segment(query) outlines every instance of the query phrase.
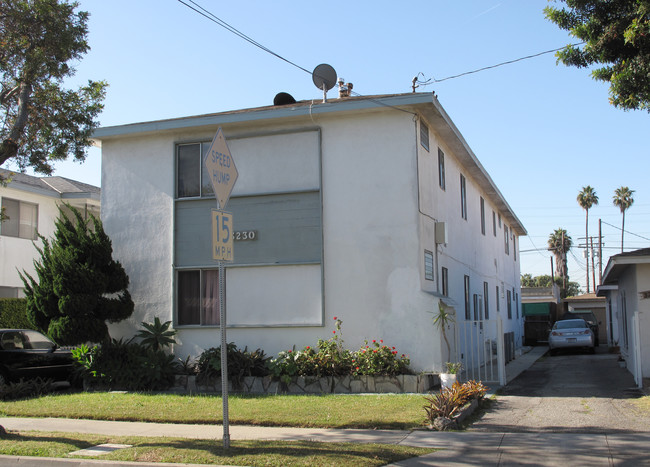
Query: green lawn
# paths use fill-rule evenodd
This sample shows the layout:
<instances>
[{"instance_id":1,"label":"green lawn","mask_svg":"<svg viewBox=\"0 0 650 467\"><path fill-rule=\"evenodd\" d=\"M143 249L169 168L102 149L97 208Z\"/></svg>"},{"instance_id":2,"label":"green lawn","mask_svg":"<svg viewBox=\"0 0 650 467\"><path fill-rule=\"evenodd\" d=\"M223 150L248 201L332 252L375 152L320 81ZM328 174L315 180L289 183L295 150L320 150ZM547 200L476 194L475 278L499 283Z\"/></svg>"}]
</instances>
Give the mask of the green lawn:
<instances>
[{"instance_id":1,"label":"green lawn","mask_svg":"<svg viewBox=\"0 0 650 467\"><path fill-rule=\"evenodd\" d=\"M231 424L249 425L333 428L410 429L423 426L425 421L424 400L423 395L405 395L384 394L380 395L321 395L298 396L292 395L264 396L229 395L229 420ZM16 401L0 402L0 412L1 416L71 418L105 420L181 423L216 424L222 422L222 397L202 395L179 395L132 393L99 393L63 393Z\"/></svg>"},{"instance_id":2,"label":"green lawn","mask_svg":"<svg viewBox=\"0 0 650 467\"><path fill-rule=\"evenodd\" d=\"M97 435L36 432L8 433L0 439L0 454L7 455L67 458L71 452L100 444L111 443L132 445L133 447L120 450L96 458L106 460L153 462L165 462L254 466L379 466L426 454L435 451L430 449L393 445L337 443L258 441L232 441L230 449L225 450L219 440L192 440L171 438L117 437Z\"/></svg>"}]
</instances>

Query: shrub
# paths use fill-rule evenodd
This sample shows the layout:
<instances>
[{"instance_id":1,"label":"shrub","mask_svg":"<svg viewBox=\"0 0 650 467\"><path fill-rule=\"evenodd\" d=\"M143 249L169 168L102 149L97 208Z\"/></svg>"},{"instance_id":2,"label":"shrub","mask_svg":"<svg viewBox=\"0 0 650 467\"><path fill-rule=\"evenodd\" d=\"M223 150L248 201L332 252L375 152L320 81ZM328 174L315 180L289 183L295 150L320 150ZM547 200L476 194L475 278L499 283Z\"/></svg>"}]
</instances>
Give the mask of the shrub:
<instances>
[{"instance_id":1,"label":"shrub","mask_svg":"<svg viewBox=\"0 0 650 467\"><path fill-rule=\"evenodd\" d=\"M156 315L154 323L148 323L142 322L141 324L143 328L135 336L141 339L141 345L154 351L157 351L176 343L174 336L177 331L171 328L171 321L166 321L165 323L161 323L160 319Z\"/></svg>"},{"instance_id":2,"label":"shrub","mask_svg":"<svg viewBox=\"0 0 650 467\"><path fill-rule=\"evenodd\" d=\"M428 420L432 425L437 418L446 418L450 419L458 413L467 403L473 399L482 399L486 393L488 388L481 383L472 380L462 384L457 382L450 388L443 389L437 394L430 395L425 397L427 404L423 406L427 415Z\"/></svg>"},{"instance_id":3,"label":"shrub","mask_svg":"<svg viewBox=\"0 0 650 467\"><path fill-rule=\"evenodd\" d=\"M27 317L27 301L23 298L4 298L0 300L0 328L27 329L36 329L30 322Z\"/></svg>"},{"instance_id":4,"label":"shrub","mask_svg":"<svg viewBox=\"0 0 650 467\"><path fill-rule=\"evenodd\" d=\"M364 345L354 354L352 374L359 375L380 376L378 375L392 376L400 374L410 374L411 372L409 368L410 360L404 353L398 356L398 352L395 348L383 344L383 340L378 341L374 340L370 346L366 340Z\"/></svg>"},{"instance_id":5,"label":"shrub","mask_svg":"<svg viewBox=\"0 0 650 467\"><path fill-rule=\"evenodd\" d=\"M234 343L227 343L227 372L229 381L232 381L234 388L240 388L242 383L243 377L250 376L267 376L270 372L267 363L269 359L261 349L249 352L246 347L242 350L237 348ZM221 377L221 347L216 347L204 351L199 357L197 365L198 373L201 378Z\"/></svg>"},{"instance_id":6,"label":"shrub","mask_svg":"<svg viewBox=\"0 0 650 467\"><path fill-rule=\"evenodd\" d=\"M177 371L177 366L174 355L168 354L160 350L156 351L133 342L113 339L109 342L90 348L84 345L73 350L76 372L86 378L90 382L113 389L122 389L135 391L164 389L172 385Z\"/></svg>"},{"instance_id":7,"label":"shrub","mask_svg":"<svg viewBox=\"0 0 650 467\"><path fill-rule=\"evenodd\" d=\"M411 360L402 353L399 357L396 349L383 344L383 340L373 341L371 346L366 342L358 351L354 352L344 348L342 334L342 320L334 317L336 328L333 332L334 336L327 340L319 339L317 350L307 346L296 352L295 347L291 350L280 352L277 358L270 361L269 365L272 375L287 384L293 376L302 376L321 377L325 376L366 375L375 376L382 375L393 376L399 374L410 374L409 365Z\"/></svg>"},{"instance_id":8,"label":"shrub","mask_svg":"<svg viewBox=\"0 0 650 467\"><path fill-rule=\"evenodd\" d=\"M6 401L19 399L36 396L37 397L51 392L54 390L53 381L50 379L34 378L36 379L25 380L21 379L20 381L0 385L0 399Z\"/></svg>"}]
</instances>

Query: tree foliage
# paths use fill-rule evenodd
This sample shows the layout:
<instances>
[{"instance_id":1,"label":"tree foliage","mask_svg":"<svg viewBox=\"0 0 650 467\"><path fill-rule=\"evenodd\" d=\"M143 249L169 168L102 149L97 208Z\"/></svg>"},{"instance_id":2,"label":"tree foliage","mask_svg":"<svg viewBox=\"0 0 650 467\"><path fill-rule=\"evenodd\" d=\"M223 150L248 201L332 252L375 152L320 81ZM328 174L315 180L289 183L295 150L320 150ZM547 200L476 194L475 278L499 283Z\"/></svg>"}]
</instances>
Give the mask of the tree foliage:
<instances>
[{"instance_id":1,"label":"tree foliage","mask_svg":"<svg viewBox=\"0 0 650 467\"><path fill-rule=\"evenodd\" d=\"M650 111L650 0L553 0L557 2L562 1L568 8L557 8L549 5L544 10L547 18L585 43L583 47L570 46L557 53L558 61L570 66L583 67L594 65L604 65L593 70L592 75L594 79L610 83L610 103L625 110L636 109L644 109Z\"/></svg>"},{"instance_id":2,"label":"tree foliage","mask_svg":"<svg viewBox=\"0 0 650 467\"><path fill-rule=\"evenodd\" d=\"M613 204L619 208L622 215L621 243L621 254L624 250L624 239L625 217L625 213L628 208L634 203L633 194L635 190L630 190L627 186L623 186L616 189L613 198Z\"/></svg>"},{"instance_id":3,"label":"tree foliage","mask_svg":"<svg viewBox=\"0 0 650 467\"><path fill-rule=\"evenodd\" d=\"M556 261L556 273L558 277L568 279L568 274L566 254L569 252L573 244L572 239L564 229L559 228L549 235L548 244L549 250L554 254Z\"/></svg>"},{"instance_id":4,"label":"tree foliage","mask_svg":"<svg viewBox=\"0 0 650 467\"><path fill-rule=\"evenodd\" d=\"M577 197L577 201L581 207L585 210L586 214L585 233L585 237L587 245L589 244L589 230L588 232L589 219L588 214L591 207L598 204L599 199L594 188L588 185L579 192ZM591 292L590 291L589 282L589 257L587 254L586 258L587 284L587 293Z\"/></svg>"},{"instance_id":5,"label":"tree foliage","mask_svg":"<svg viewBox=\"0 0 650 467\"><path fill-rule=\"evenodd\" d=\"M90 137L92 130L98 126L96 118L103 108L106 83L93 81L75 91L62 88L63 80L75 74L75 70L69 63L80 60L89 49L87 41L88 12L75 12L78 2L69 3L65 0L2 0L0 4L0 119L0 165L13 158L21 169L30 166L40 173L51 174L53 161L66 159L70 155L77 161L85 160L86 150L91 144Z\"/></svg>"},{"instance_id":6,"label":"tree foliage","mask_svg":"<svg viewBox=\"0 0 650 467\"><path fill-rule=\"evenodd\" d=\"M129 279L120 263L112 259L112 246L109 237L105 234L101 221L92 216L89 224L76 209L67 206L73 214L70 219L61 208L53 239L49 240L39 235L43 243L42 248L38 248L41 258L34 261L38 281L25 272L21 276L25 287L28 319L40 330L46 333L59 345L77 345L89 341L94 342L107 341L109 337L106 321L118 322L131 316L134 306L127 288Z\"/></svg>"},{"instance_id":7,"label":"tree foliage","mask_svg":"<svg viewBox=\"0 0 650 467\"><path fill-rule=\"evenodd\" d=\"M521 287L534 287L547 288L552 286L552 277L548 275L533 276L528 273L521 276ZM567 281L567 286L565 290L563 287L563 282L562 278L556 277L554 283L560 287L560 297L563 298L580 295L582 293L578 282Z\"/></svg>"}]
</instances>

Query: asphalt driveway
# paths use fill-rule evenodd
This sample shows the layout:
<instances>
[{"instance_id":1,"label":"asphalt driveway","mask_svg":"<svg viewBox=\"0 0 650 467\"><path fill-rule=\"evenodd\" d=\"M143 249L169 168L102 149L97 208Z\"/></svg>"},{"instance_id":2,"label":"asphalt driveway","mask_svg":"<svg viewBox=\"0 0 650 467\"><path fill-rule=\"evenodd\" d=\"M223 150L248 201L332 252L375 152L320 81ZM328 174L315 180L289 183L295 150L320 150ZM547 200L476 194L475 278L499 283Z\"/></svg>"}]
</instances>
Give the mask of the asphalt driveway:
<instances>
[{"instance_id":1,"label":"asphalt driveway","mask_svg":"<svg viewBox=\"0 0 650 467\"><path fill-rule=\"evenodd\" d=\"M617 355L607 353L607 347L601 346L594 355L579 352L563 353L551 357L547 354L501 390L490 408L470 429L471 431L516 433L525 432L617 433L650 432L650 416L642 414L630 401L642 395L636 385L630 372L619 366Z\"/></svg>"}]
</instances>

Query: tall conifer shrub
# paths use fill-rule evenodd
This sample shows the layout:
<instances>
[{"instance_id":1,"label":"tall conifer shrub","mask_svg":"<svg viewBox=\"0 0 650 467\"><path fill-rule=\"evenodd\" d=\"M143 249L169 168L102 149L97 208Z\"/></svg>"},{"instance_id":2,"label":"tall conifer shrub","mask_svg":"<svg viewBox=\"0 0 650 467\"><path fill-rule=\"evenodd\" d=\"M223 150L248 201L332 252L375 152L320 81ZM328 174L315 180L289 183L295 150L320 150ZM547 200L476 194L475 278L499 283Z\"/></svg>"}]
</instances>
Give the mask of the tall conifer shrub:
<instances>
[{"instance_id":1,"label":"tall conifer shrub","mask_svg":"<svg viewBox=\"0 0 650 467\"><path fill-rule=\"evenodd\" d=\"M59 217L55 224L54 238L48 240L39 234L44 246L37 248L42 258L34 261L37 280L24 271L21 277L25 286L28 318L38 329L47 334L60 345L76 345L86 342L101 342L110 339L106 322L118 322L127 318L132 314L134 306L128 290L129 278L119 261L112 260L112 243L104 231L101 221L93 216L87 222L73 206L65 205L71 213L69 217L61 207Z\"/></svg>"}]
</instances>

